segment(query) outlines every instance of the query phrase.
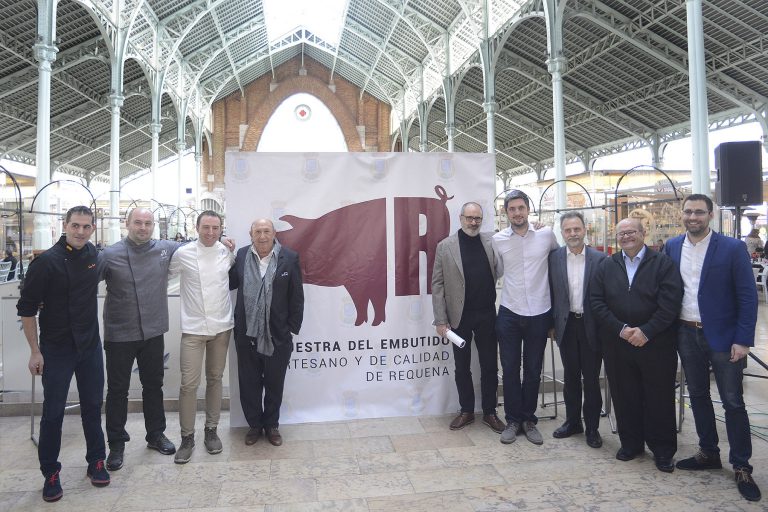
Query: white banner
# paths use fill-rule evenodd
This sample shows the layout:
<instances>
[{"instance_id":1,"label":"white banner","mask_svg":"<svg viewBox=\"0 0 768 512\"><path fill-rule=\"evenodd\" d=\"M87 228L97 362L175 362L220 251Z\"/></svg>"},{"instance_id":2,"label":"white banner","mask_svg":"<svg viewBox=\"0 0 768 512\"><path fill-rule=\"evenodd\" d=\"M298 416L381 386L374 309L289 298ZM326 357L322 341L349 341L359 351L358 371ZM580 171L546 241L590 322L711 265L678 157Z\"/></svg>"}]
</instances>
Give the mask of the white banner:
<instances>
[{"instance_id":1,"label":"white banner","mask_svg":"<svg viewBox=\"0 0 768 512\"><path fill-rule=\"evenodd\" d=\"M266 216L274 221L281 243L299 252L304 278L305 303L303 327L294 340L294 351L288 368L280 423L312 422L390 416L441 414L458 409L451 342L435 335L430 293L432 268L437 242L458 230L460 206L469 200L480 203L485 211L484 230L493 230L495 161L493 155L457 153L226 153L227 234L241 247L250 243L249 230L252 220ZM239 404L236 354L232 343L230 369L231 425L246 426ZM480 374L473 364L476 383Z\"/></svg>"}]
</instances>

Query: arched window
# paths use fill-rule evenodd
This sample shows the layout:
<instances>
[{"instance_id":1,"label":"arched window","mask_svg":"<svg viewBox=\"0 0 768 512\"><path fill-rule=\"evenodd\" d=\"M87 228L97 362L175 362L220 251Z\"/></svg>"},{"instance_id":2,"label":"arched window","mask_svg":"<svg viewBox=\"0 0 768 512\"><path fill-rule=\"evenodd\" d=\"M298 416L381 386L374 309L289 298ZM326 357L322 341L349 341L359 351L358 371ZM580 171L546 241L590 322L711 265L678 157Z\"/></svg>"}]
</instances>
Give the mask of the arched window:
<instances>
[{"instance_id":1,"label":"arched window","mask_svg":"<svg viewBox=\"0 0 768 512\"><path fill-rule=\"evenodd\" d=\"M210 210L218 213L223 214L224 212L223 208L219 202L214 199L210 198L205 198L201 200L201 205L202 211Z\"/></svg>"},{"instance_id":2,"label":"arched window","mask_svg":"<svg viewBox=\"0 0 768 512\"><path fill-rule=\"evenodd\" d=\"M336 119L324 103L314 96L306 93L299 93L285 99L277 108L270 118L265 127L257 148L258 152L347 152L348 148L342 132Z\"/></svg>"}]
</instances>

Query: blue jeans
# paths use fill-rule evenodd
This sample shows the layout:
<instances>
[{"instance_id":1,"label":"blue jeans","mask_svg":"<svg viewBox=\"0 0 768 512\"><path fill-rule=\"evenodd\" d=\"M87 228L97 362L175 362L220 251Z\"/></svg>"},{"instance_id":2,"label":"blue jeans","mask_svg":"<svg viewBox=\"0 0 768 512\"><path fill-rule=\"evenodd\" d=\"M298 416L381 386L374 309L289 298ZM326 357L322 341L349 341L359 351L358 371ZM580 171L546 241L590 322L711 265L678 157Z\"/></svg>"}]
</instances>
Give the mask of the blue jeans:
<instances>
[{"instance_id":1,"label":"blue jeans","mask_svg":"<svg viewBox=\"0 0 768 512\"><path fill-rule=\"evenodd\" d=\"M735 363L730 363L730 352L712 352L702 330L685 325L680 325L678 334L679 344L678 349L684 370L697 433L701 450L709 454L719 454L718 437L713 406L710 394L710 384L709 369L710 363L725 412L726 429L730 446L729 462L736 468L746 468L750 473L753 467L748 464L752 453L750 426L743 398L742 373L746 365L746 357Z\"/></svg>"},{"instance_id":2,"label":"blue jeans","mask_svg":"<svg viewBox=\"0 0 768 512\"><path fill-rule=\"evenodd\" d=\"M87 448L86 460L89 464L105 458L105 448L104 435L101 424L101 409L103 401L104 377L104 367L100 341L89 349L78 352L73 343L47 343L41 339L40 349L44 359L44 367L42 376L43 394L43 407L40 425L38 452L41 472L46 478L62 468L58 458L60 452L62 427L67 397L72 376L76 377L80 406L81 419Z\"/></svg>"},{"instance_id":3,"label":"blue jeans","mask_svg":"<svg viewBox=\"0 0 768 512\"><path fill-rule=\"evenodd\" d=\"M540 383L544 352L546 347L547 333L552 324L551 311L535 316L524 316L518 315L500 305L496 326L503 377L503 386L505 417L507 423L514 422L519 424L528 420L535 424L538 420L535 414ZM520 376L521 361L523 371L522 384Z\"/></svg>"}]
</instances>

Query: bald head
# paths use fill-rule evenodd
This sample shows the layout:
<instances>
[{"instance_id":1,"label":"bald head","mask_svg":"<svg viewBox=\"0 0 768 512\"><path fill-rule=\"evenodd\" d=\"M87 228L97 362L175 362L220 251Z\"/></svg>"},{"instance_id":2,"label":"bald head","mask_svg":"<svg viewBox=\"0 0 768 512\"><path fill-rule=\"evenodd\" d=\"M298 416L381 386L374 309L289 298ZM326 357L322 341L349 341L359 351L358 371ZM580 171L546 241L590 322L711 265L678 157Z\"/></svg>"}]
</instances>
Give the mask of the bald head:
<instances>
[{"instance_id":1,"label":"bald head","mask_svg":"<svg viewBox=\"0 0 768 512\"><path fill-rule=\"evenodd\" d=\"M616 235L619 245L624 253L633 258L642 250L644 243L645 231L641 219L635 218L625 218L618 223L616 227Z\"/></svg>"},{"instance_id":2,"label":"bald head","mask_svg":"<svg viewBox=\"0 0 768 512\"><path fill-rule=\"evenodd\" d=\"M126 225L128 232L128 238L135 243L140 245L148 242L151 238L154 228L154 217L152 211L146 208L135 208L130 212L126 221Z\"/></svg>"},{"instance_id":3,"label":"bald head","mask_svg":"<svg viewBox=\"0 0 768 512\"><path fill-rule=\"evenodd\" d=\"M135 213L136 214L144 214L144 215L148 214L153 217L153 215L152 211L147 208L142 207L138 207L133 209L129 212L127 219L128 224L131 220Z\"/></svg>"},{"instance_id":4,"label":"bald head","mask_svg":"<svg viewBox=\"0 0 768 512\"><path fill-rule=\"evenodd\" d=\"M265 218L255 220L251 225L250 234L252 242L252 246L259 256L261 258L267 257L274 247L275 231L273 222L269 219Z\"/></svg>"},{"instance_id":5,"label":"bald head","mask_svg":"<svg viewBox=\"0 0 768 512\"><path fill-rule=\"evenodd\" d=\"M273 231L275 230L274 225L271 219L265 218L261 218L253 221L251 225L251 230L252 232L257 225L265 226L265 225L272 229Z\"/></svg>"},{"instance_id":6,"label":"bald head","mask_svg":"<svg viewBox=\"0 0 768 512\"><path fill-rule=\"evenodd\" d=\"M639 218L633 217L629 217L621 220L617 226L622 226L629 229L634 229L640 231L644 231L642 220Z\"/></svg>"}]
</instances>

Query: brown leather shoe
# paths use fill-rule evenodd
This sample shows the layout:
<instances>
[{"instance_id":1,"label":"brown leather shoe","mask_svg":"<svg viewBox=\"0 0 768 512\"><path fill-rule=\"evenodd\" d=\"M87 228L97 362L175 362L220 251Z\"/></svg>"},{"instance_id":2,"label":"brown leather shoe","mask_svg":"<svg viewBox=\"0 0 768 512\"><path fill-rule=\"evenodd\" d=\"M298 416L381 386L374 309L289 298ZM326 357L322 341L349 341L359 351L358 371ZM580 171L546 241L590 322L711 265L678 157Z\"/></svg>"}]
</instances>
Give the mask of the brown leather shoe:
<instances>
[{"instance_id":1,"label":"brown leather shoe","mask_svg":"<svg viewBox=\"0 0 768 512\"><path fill-rule=\"evenodd\" d=\"M483 422L488 426L495 432L499 434L503 432L506 427L505 423L500 420L496 414L483 415Z\"/></svg>"},{"instance_id":2,"label":"brown leather shoe","mask_svg":"<svg viewBox=\"0 0 768 512\"><path fill-rule=\"evenodd\" d=\"M251 427L247 433L245 437L245 445L252 445L256 443L261 436L262 428L257 428Z\"/></svg>"},{"instance_id":3,"label":"brown leather shoe","mask_svg":"<svg viewBox=\"0 0 768 512\"><path fill-rule=\"evenodd\" d=\"M474 422L475 418L474 413L466 413L462 412L457 416L454 419L450 424L449 428L452 430L457 430L461 429L470 424Z\"/></svg>"},{"instance_id":4,"label":"brown leather shoe","mask_svg":"<svg viewBox=\"0 0 768 512\"><path fill-rule=\"evenodd\" d=\"M281 435L277 427L269 428L265 429L265 434L268 441L274 446L281 446L283 442Z\"/></svg>"}]
</instances>

